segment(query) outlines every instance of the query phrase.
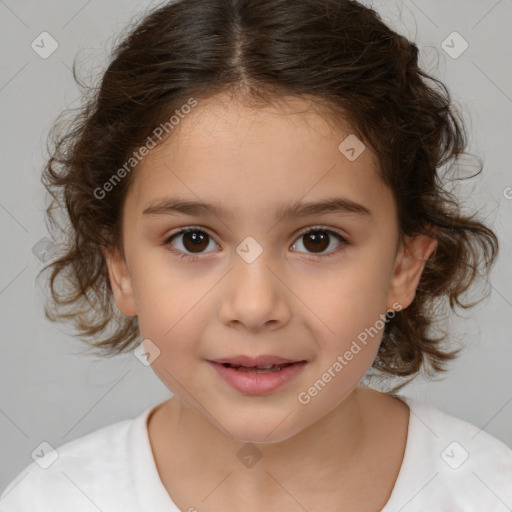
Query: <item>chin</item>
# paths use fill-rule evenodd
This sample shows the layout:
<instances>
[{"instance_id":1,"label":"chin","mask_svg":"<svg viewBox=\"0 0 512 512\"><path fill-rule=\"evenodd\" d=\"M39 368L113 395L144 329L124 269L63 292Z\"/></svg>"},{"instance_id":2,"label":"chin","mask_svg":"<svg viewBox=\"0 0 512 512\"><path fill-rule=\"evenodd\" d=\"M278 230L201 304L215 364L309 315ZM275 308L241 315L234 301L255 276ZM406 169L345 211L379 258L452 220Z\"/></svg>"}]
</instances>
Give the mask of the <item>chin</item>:
<instances>
[{"instance_id":1,"label":"chin","mask_svg":"<svg viewBox=\"0 0 512 512\"><path fill-rule=\"evenodd\" d=\"M232 438L240 442L258 444L272 444L282 442L291 438L303 429L297 424L291 424L295 415L291 414L288 416L281 414L271 414L264 418L260 414L257 419L250 415L245 416L239 415L223 422L223 425L229 433Z\"/></svg>"}]
</instances>

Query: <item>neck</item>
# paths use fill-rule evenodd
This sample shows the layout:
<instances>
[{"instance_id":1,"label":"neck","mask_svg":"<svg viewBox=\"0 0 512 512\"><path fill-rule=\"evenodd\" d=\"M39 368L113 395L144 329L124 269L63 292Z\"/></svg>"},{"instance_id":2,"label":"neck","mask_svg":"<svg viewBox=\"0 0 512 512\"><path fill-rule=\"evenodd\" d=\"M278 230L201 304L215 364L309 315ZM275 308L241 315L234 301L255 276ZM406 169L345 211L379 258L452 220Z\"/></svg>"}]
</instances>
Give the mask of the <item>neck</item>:
<instances>
[{"instance_id":1,"label":"neck","mask_svg":"<svg viewBox=\"0 0 512 512\"><path fill-rule=\"evenodd\" d=\"M164 404L166 411L160 425L166 425L165 430L153 436L160 447L155 457L161 475L167 475L167 489L176 488L176 481L191 483L199 500L212 493L207 501L225 503L238 497L251 498L255 504L276 503L288 493L287 501L294 492L301 495L349 488L364 471L364 459L361 453L369 448L366 411L363 405L362 395L375 392L357 387L345 400L317 422L285 441L271 444L251 444L245 448L248 455L262 456L254 465L244 464L236 455L246 443L227 436L190 408L174 398Z\"/></svg>"}]
</instances>

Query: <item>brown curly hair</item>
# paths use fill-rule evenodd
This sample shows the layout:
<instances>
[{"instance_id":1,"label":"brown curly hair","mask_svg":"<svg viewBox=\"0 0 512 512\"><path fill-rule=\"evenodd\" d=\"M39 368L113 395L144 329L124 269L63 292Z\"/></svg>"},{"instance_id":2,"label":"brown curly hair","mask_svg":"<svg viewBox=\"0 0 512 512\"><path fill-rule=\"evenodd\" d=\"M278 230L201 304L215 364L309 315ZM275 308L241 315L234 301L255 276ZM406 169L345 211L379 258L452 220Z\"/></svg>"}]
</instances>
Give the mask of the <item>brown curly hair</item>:
<instances>
[{"instance_id":1,"label":"brown curly hair","mask_svg":"<svg viewBox=\"0 0 512 512\"><path fill-rule=\"evenodd\" d=\"M383 376L414 376L423 368L428 375L445 370L444 363L457 356L460 348L450 352L441 347L447 333L434 338L433 329L440 316L439 304L448 302L451 309L472 307L482 299L468 305L460 300L476 278L489 273L498 251L498 240L493 231L473 216L465 216L456 197L444 187L440 169L448 164L446 172L454 170L466 148L465 126L444 84L418 67L418 46L389 28L374 10L351 0L181 0L166 3L146 14L127 34L121 34L99 85L85 86L77 77L75 63L72 72L86 99L77 111L59 130L60 116L50 132L49 158L41 178L52 199L46 213L52 230L63 232L63 253L42 269L51 271L49 282L52 299L44 311L51 321L66 320L103 356L119 355L134 348L138 334L137 317L125 317L116 309L101 246L118 247L123 254L120 211L137 166L110 189L107 200L98 199L98 191L160 125L192 97L199 101L225 91L237 92L255 105L269 104L286 96L309 98L336 122L348 122L354 134L378 155L382 181L390 187L397 205L401 242L408 235L424 233L437 239L437 248L426 264L412 304L388 319L372 370ZM66 226L59 226L54 209L66 216Z\"/></svg>"}]
</instances>

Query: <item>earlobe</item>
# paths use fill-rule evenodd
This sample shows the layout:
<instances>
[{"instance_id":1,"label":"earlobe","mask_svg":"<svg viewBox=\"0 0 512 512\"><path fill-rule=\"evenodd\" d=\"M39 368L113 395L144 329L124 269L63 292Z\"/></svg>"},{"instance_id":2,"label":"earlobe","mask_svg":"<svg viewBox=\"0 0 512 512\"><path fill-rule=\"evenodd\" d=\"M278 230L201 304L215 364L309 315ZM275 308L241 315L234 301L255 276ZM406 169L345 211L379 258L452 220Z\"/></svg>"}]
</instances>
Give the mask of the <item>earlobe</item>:
<instances>
[{"instance_id":1,"label":"earlobe","mask_svg":"<svg viewBox=\"0 0 512 512\"><path fill-rule=\"evenodd\" d=\"M131 279L125 259L118 249L112 248L106 248L102 247L101 249L107 265L111 287L113 292L115 302L119 310L126 316L135 316L137 315Z\"/></svg>"},{"instance_id":2,"label":"earlobe","mask_svg":"<svg viewBox=\"0 0 512 512\"><path fill-rule=\"evenodd\" d=\"M394 275L393 275L388 303L398 302L401 306L402 310L410 305L414 299L418 285L426 263L435 250L437 243L436 239L427 235L418 235L411 239L401 248L396 257Z\"/></svg>"}]
</instances>

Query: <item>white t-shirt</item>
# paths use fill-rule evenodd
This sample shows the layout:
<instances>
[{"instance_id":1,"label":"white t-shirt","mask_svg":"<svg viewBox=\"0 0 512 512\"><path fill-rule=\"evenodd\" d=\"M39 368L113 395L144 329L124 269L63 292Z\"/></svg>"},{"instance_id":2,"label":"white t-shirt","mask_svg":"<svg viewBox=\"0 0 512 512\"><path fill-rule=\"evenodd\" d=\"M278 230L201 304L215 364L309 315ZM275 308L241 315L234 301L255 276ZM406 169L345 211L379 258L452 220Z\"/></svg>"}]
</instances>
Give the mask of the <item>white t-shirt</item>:
<instances>
[{"instance_id":1,"label":"white t-shirt","mask_svg":"<svg viewBox=\"0 0 512 512\"><path fill-rule=\"evenodd\" d=\"M160 480L150 446L146 421L154 405L135 418L117 422L61 446L55 452L43 450L44 455L26 467L7 487L0 498L0 512L180 512ZM405 454L395 486L389 500L381 512L510 512L512 508L512 450L499 440L463 420L450 416L427 404L399 395L407 404L411 410Z\"/></svg>"}]
</instances>

